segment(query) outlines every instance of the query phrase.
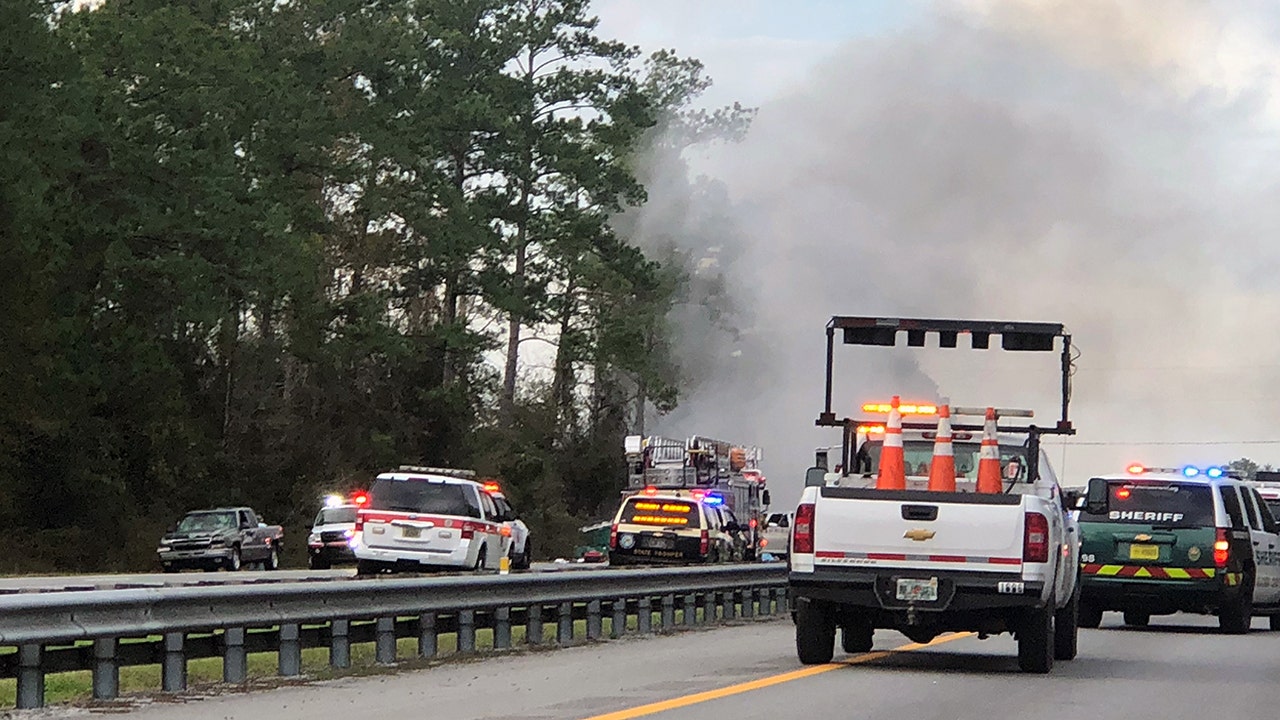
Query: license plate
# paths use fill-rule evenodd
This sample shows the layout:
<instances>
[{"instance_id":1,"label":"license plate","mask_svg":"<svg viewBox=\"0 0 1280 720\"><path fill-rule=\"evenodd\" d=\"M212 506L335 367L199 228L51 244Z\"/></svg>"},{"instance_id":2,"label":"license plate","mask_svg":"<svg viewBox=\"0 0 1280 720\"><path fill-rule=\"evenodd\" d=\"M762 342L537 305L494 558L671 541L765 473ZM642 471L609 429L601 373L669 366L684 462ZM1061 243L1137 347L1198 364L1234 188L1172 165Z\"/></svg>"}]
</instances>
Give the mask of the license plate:
<instances>
[{"instance_id":1,"label":"license plate","mask_svg":"<svg viewBox=\"0 0 1280 720\"><path fill-rule=\"evenodd\" d=\"M915 579L897 579L896 596L897 600L930 602L938 600L938 582L936 577L927 580Z\"/></svg>"},{"instance_id":2,"label":"license plate","mask_svg":"<svg viewBox=\"0 0 1280 720\"><path fill-rule=\"evenodd\" d=\"M1160 555L1159 546L1146 544L1132 544L1130 547L1130 559L1141 560L1158 560Z\"/></svg>"},{"instance_id":3,"label":"license plate","mask_svg":"<svg viewBox=\"0 0 1280 720\"><path fill-rule=\"evenodd\" d=\"M673 549L675 546L675 540L664 538L646 538L644 543L645 547L664 549Z\"/></svg>"},{"instance_id":4,"label":"license plate","mask_svg":"<svg viewBox=\"0 0 1280 720\"><path fill-rule=\"evenodd\" d=\"M402 527L402 537L407 538L420 538L421 534L421 529L416 527Z\"/></svg>"}]
</instances>

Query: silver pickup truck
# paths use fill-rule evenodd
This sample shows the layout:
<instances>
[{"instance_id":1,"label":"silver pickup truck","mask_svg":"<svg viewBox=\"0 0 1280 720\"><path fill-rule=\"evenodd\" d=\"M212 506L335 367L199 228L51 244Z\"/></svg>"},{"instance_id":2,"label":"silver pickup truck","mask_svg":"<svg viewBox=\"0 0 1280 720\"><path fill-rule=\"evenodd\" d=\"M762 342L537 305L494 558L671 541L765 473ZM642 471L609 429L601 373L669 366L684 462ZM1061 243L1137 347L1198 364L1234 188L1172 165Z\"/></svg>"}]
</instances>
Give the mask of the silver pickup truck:
<instances>
[{"instance_id":1,"label":"silver pickup truck","mask_svg":"<svg viewBox=\"0 0 1280 720\"><path fill-rule=\"evenodd\" d=\"M278 570L284 529L280 526L263 524L254 511L246 506L193 511L188 513L161 537L157 551L159 561L164 572L177 572L187 567L212 571L224 568L230 571L237 571L248 565L259 565L265 570Z\"/></svg>"}]
</instances>

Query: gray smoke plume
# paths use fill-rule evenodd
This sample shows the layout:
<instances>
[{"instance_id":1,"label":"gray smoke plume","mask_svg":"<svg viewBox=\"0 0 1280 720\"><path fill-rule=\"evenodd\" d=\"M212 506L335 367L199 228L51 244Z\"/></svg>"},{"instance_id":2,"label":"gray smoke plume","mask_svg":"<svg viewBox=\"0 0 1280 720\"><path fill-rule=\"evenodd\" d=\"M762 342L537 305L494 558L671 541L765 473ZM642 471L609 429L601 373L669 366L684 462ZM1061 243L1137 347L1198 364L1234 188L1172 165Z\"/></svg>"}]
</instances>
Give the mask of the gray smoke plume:
<instances>
[{"instance_id":1,"label":"gray smoke plume","mask_svg":"<svg viewBox=\"0 0 1280 720\"><path fill-rule=\"evenodd\" d=\"M1233 13L1198 3L980 1L943 7L904 31L847 46L813 71L806 85L763 106L748 136L698 169L714 178L693 201L673 199L689 186L674 181L655 188L641 224L722 259L710 269L720 273L739 311L738 333L728 333L688 311L680 317L687 354L705 380L653 429L670 434L701 433L765 447L766 471L781 502L790 503L815 448L839 437L812 424L822 406L824 324L834 314L1064 321L1080 349L1072 411L1081 434L1050 454L1070 484L1135 461L1156 464L1223 463L1246 454L1263 463L1280 461L1280 444L1244 445L1244 441L1280 439L1280 336L1277 332L1280 207L1273 200L1280 176L1274 157L1280 118L1277 45L1264 34L1277 18L1265 5ZM1041 423L1057 415L1057 355L969 351L957 350L891 351L837 346L836 410L850 414L863 400L947 394L957 404L1034 408ZM1231 441L1223 445L1153 445L1145 441Z\"/></svg>"}]
</instances>

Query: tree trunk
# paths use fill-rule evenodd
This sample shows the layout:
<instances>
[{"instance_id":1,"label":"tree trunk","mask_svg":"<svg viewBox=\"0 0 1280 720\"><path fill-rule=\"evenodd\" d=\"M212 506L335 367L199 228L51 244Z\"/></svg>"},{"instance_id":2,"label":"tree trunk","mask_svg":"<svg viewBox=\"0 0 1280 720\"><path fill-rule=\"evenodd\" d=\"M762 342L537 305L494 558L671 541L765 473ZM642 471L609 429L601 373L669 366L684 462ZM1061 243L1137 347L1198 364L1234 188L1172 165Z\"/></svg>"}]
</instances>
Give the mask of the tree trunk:
<instances>
[{"instance_id":1,"label":"tree trunk","mask_svg":"<svg viewBox=\"0 0 1280 720\"><path fill-rule=\"evenodd\" d=\"M451 384L457 376L455 355L451 340L454 327L459 321L459 292L461 270L454 264L454 258L450 258L444 286L443 321L447 333L442 352L442 376L444 385ZM454 170L453 183L460 197L464 196L466 148L454 150Z\"/></svg>"},{"instance_id":2,"label":"tree trunk","mask_svg":"<svg viewBox=\"0 0 1280 720\"><path fill-rule=\"evenodd\" d=\"M508 326L507 350L502 399L505 411L509 420L514 409L522 321L523 317L520 310L513 310L509 315ZM522 206L526 209L525 217L521 218L517 232L515 255L515 265L511 285L518 307L523 306L524 276L527 259L528 241L528 191L527 186L522 192Z\"/></svg>"},{"instance_id":3,"label":"tree trunk","mask_svg":"<svg viewBox=\"0 0 1280 720\"><path fill-rule=\"evenodd\" d=\"M560 429L565 429L571 417L574 385L572 364L574 359L571 355L573 350L565 340L571 329L571 321L575 307L572 296L576 288L571 277L566 284L564 300L562 305L559 326L559 338L554 365L554 371L552 387L552 400L557 410L557 419Z\"/></svg>"}]
</instances>

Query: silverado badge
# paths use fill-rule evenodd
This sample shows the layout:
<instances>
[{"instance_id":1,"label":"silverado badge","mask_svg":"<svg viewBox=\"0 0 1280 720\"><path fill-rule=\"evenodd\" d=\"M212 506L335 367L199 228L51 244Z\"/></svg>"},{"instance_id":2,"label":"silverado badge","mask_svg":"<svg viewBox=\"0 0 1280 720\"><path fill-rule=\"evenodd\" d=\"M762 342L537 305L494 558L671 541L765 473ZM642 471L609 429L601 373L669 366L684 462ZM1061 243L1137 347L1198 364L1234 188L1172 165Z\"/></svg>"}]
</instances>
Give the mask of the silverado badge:
<instances>
[{"instance_id":1,"label":"silverado badge","mask_svg":"<svg viewBox=\"0 0 1280 720\"><path fill-rule=\"evenodd\" d=\"M1143 542L1151 540L1152 536L1148 534L1144 533L1140 533L1135 536L1135 541Z\"/></svg>"},{"instance_id":2,"label":"silverado badge","mask_svg":"<svg viewBox=\"0 0 1280 720\"><path fill-rule=\"evenodd\" d=\"M933 531L921 528L907 530L902 537L916 541L923 541L931 539L937 534Z\"/></svg>"}]
</instances>

